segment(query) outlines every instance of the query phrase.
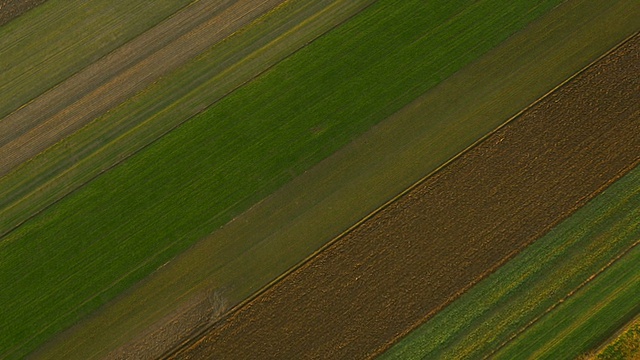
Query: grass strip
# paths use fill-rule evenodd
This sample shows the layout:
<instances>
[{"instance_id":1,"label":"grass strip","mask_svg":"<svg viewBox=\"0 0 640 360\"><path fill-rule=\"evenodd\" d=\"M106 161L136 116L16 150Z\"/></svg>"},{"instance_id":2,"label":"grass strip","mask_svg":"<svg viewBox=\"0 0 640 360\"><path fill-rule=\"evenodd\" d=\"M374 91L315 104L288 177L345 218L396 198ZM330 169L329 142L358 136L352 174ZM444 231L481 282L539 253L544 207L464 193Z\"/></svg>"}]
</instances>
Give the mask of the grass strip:
<instances>
[{"instance_id":1,"label":"grass strip","mask_svg":"<svg viewBox=\"0 0 640 360\"><path fill-rule=\"evenodd\" d=\"M3 239L0 248L0 281L4 289L0 302L6 310L0 327L8 330L0 345L0 351L19 354L85 315L248 207L330 154L379 121L505 39L533 19L557 4L558 0L538 2L518 1L505 6L500 0L486 0L475 2L458 0L439 3L381 1L339 29L320 39L161 140L46 211Z\"/></svg>"},{"instance_id":2,"label":"grass strip","mask_svg":"<svg viewBox=\"0 0 640 360\"><path fill-rule=\"evenodd\" d=\"M120 342L175 308L176 304L193 293L212 286L223 288L230 304L238 303L384 202L432 170L617 43L634 31L637 8L633 1L569 1L564 4L487 56L453 77L368 133L283 188L275 195L265 199L175 260L165 265L149 279L59 339L42 353L42 358L91 358L107 351L110 345ZM101 334L99 340L90 334Z\"/></svg>"},{"instance_id":3,"label":"grass strip","mask_svg":"<svg viewBox=\"0 0 640 360\"><path fill-rule=\"evenodd\" d=\"M178 68L284 2L284 0L265 0L258 2L251 0L235 0L227 3L213 0L200 0L175 13L171 17L73 75L4 118L0 123L0 178L16 167L57 143L150 85L166 74Z\"/></svg>"},{"instance_id":4,"label":"grass strip","mask_svg":"<svg viewBox=\"0 0 640 360\"><path fill-rule=\"evenodd\" d=\"M551 358L567 358L588 350L602 340L602 336L619 327L621 321L638 310L633 294L638 295L638 269L632 267L640 252L636 249L567 300L566 296L573 293L582 283L608 264L611 260L637 242L640 235L640 224L636 221L640 216L640 168L636 168L497 271L474 287L449 306L411 333L383 355L382 359L471 358L484 358L506 342L524 326L544 315L543 319L497 355L503 358L528 358L541 345L528 334L544 334L547 340L553 339L560 340L562 345L547 354ZM580 327L582 339L575 338L573 333L562 334L562 327L597 321L598 327ZM612 301L625 306L603 307L603 313L596 311L600 300L593 296L602 296L607 302ZM627 273L624 278L618 278L620 271ZM560 320L574 319L565 325ZM558 307L546 314L554 306Z\"/></svg>"},{"instance_id":5,"label":"grass strip","mask_svg":"<svg viewBox=\"0 0 640 360\"><path fill-rule=\"evenodd\" d=\"M617 330L640 312L638 297L640 293L640 271L638 267L640 260L640 247L636 246L630 252L593 280L591 284L578 292L510 343L495 355L496 359L528 358L537 359L572 359L587 351L596 347Z\"/></svg>"},{"instance_id":6,"label":"grass strip","mask_svg":"<svg viewBox=\"0 0 640 360\"><path fill-rule=\"evenodd\" d=\"M635 101L636 79L627 74L640 72L640 63L635 55L640 48L640 36L635 35L556 90L529 107L513 121L500 128L436 173L419 182L298 266L284 278L262 291L245 305L233 311L202 338L197 337L174 358L249 358L254 354L276 358L294 358L302 353L311 358L368 358L371 353L377 354L442 309L474 284L494 271L640 163L640 128L636 122L640 107Z\"/></svg>"},{"instance_id":7,"label":"grass strip","mask_svg":"<svg viewBox=\"0 0 640 360\"><path fill-rule=\"evenodd\" d=\"M10 174L0 178L0 237L48 206L138 151L239 87L362 9L373 1L330 0L320 1L294 0L258 20L225 41L213 47L203 55L152 85L126 102L25 164Z\"/></svg>"},{"instance_id":8,"label":"grass strip","mask_svg":"<svg viewBox=\"0 0 640 360\"><path fill-rule=\"evenodd\" d=\"M3 95L0 99L0 119L58 83L160 22L191 2L193 0L164 0L154 1L152 6L145 0L119 1L98 0L89 2L80 0L49 0L10 22L0 28L0 69L0 91Z\"/></svg>"}]
</instances>

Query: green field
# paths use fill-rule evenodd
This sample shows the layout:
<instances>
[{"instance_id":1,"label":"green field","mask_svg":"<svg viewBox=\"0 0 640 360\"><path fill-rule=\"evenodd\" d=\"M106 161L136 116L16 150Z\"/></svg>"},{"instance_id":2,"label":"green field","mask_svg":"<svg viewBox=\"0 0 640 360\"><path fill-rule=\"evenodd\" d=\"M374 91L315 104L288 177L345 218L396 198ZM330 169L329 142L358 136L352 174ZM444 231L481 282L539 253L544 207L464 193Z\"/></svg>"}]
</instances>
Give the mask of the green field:
<instances>
[{"instance_id":1,"label":"green field","mask_svg":"<svg viewBox=\"0 0 640 360\"><path fill-rule=\"evenodd\" d=\"M406 1L401 5L380 1L356 18L312 44L145 150L71 195L5 237L0 245L0 283L5 284L0 300L5 311L0 327L7 330L0 343L0 354L15 357L29 351L53 334L75 322L250 206L459 69L498 44L531 20L557 4L557 0L532 4L528 1L514 2L505 7L503 2L486 0L478 2L460 1L425 4L421 1ZM246 249L252 244L239 242L227 247Z\"/></svg>"},{"instance_id":2,"label":"green field","mask_svg":"<svg viewBox=\"0 0 640 360\"><path fill-rule=\"evenodd\" d=\"M632 251L592 281L590 285L580 291L511 342L496 355L497 359L529 358L534 359L557 359L561 358L572 359L599 345L632 318L640 312L640 305L638 301L640 293L640 247L636 246Z\"/></svg>"},{"instance_id":3,"label":"green field","mask_svg":"<svg viewBox=\"0 0 640 360\"><path fill-rule=\"evenodd\" d=\"M545 20L512 39L489 57L479 61L441 85L437 92L429 92L418 101L345 148L328 162L324 162L232 222L176 260L168 264L118 302L112 303L69 336L65 336L42 355L49 358L88 358L108 351L109 346L122 342L173 306L166 298L179 299L208 286L227 287L226 295L232 304L241 301L377 206L454 155L523 107L627 36L634 28L634 2L615 2L571 1L551 14ZM311 51L319 44L315 43L304 50ZM559 18L563 19L560 25L551 27ZM101 333L100 340L89 335ZM286 62L272 71L286 67Z\"/></svg>"},{"instance_id":4,"label":"green field","mask_svg":"<svg viewBox=\"0 0 640 360\"><path fill-rule=\"evenodd\" d=\"M0 119L45 91L146 30L150 28L191 2L191 0L166 0L154 1L154 6L149 6L145 0L116 1L96 0L89 2L78 0L48 0L0 28L0 47L2 72L0 74L0 94L12 94L0 97Z\"/></svg>"},{"instance_id":5,"label":"green field","mask_svg":"<svg viewBox=\"0 0 640 360\"><path fill-rule=\"evenodd\" d=\"M8 175L0 178L0 237L49 205L152 142L251 79L360 10L373 0L322 0L294 0L263 17L176 71L170 74L74 134L24 164Z\"/></svg>"},{"instance_id":6,"label":"green field","mask_svg":"<svg viewBox=\"0 0 640 360\"><path fill-rule=\"evenodd\" d=\"M640 236L640 168L637 167L521 253L388 350L381 359L411 359L434 358L448 359L497 357L507 359L544 358L555 359L572 358L597 346L640 311L637 299L640 292L640 248L637 246ZM611 260L620 256L620 260L610 265ZM492 353L506 344L498 354Z\"/></svg>"}]
</instances>

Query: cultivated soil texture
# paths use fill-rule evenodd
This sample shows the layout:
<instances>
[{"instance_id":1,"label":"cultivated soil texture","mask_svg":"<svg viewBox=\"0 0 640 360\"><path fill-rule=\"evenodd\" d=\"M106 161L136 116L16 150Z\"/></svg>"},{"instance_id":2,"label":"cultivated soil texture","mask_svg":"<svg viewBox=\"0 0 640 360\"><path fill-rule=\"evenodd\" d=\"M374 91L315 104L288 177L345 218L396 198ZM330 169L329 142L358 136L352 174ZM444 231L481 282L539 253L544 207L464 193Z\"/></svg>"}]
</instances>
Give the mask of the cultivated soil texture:
<instances>
[{"instance_id":1,"label":"cultivated soil texture","mask_svg":"<svg viewBox=\"0 0 640 360\"><path fill-rule=\"evenodd\" d=\"M381 352L550 229L640 162L640 79L633 74L640 73L640 36L635 36L442 169L373 215L321 252L216 325L204 336L170 357L182 359L286 359L297 358L350 359L369 358Z\"/></svg>"},{"instance_id":2,"label":"cultivated soil texture","mask_svg":"<svg viewBox=\"0 0 640 360\"><path fill-rule=\"evenodd\" d=\"M0 0L0 26L5 24L29 10L45 2L47 0Z\"/></svg>"},{"instance_id":3,"label":"cultivated soil texture","mask_svg":"<svg viewBox=\"0 0 640 360\"><path fill-rule=\"evenodd\" d=\"M0 121L0 176L4 175L23 162L49 147L148 86L162 76L182 65L281 3L284 0L272 0L256 1L248 0L222 1L205 0L195 2L110 54L102 58L7 116Z\"/></svg>"}]
</instances>

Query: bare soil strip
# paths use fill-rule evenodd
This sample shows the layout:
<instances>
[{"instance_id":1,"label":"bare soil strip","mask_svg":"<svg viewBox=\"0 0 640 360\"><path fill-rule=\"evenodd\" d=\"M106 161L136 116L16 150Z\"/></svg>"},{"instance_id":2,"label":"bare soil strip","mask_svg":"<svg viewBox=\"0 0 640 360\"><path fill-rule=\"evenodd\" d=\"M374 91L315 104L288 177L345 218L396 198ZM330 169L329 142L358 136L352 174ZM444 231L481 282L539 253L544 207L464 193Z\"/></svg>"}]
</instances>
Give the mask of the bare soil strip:
<instances>
[{"instance_id":1,"label":"bare soil strip","mask_svg":"<svg viewBox=\"0 0 640 360\"><path fill-rule=\"evenodd\" d=\"M29 10L45 2L47 0L0 0L0 26L5 24Z\"/></svg>"},{"instance_id":2,"label":"bare soil strip","mask_svg":"<svg viewBox=\"0 0 640 360\"><path fill-rule=\"evenodd\" d=\"M181 359L310 358L369 358L382 351L550 229L640 162L640 79L632 75L640 72L640 36L636 35L563 86L540 101L462 156L385 207L213 328L193 345L172 357Z\"/></svg>"},{"instance_id":3,"label":"bare soil strip","mask_svg":"<svg viewBox=\"0 0 640 360\"><path fill-rule=\"evenodd\" d=\"M73 76L0 121L0 176L4 175L17 166L78 129L149 85L163 75L185 63L211 46L227 37L261 15L272 9L285 0L230 0L222 1L204 0L193 3L174 16Z\"/></svg>"}]
</instances>

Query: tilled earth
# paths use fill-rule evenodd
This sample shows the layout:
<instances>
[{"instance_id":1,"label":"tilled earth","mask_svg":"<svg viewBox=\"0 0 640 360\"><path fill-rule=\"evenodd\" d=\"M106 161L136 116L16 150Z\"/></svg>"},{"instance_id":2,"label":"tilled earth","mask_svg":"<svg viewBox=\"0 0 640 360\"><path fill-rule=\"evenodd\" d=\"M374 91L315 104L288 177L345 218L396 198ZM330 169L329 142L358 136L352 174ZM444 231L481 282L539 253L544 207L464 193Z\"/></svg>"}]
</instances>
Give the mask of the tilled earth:
<instances>
[{"instance_id":1,"label":"tilled earth","mask_svg":"<svg viewBox=\"0 0 640 360\"><path fill-rule=\"evenodd\" d=\"M372 357L433 315L471 286L546 232L640 162L640 45L640 36L636 36L532 107L506 126L387 206L213 328L204 336L173 357L182 359L355 359Z\"/></svg>"}]
</instances>

